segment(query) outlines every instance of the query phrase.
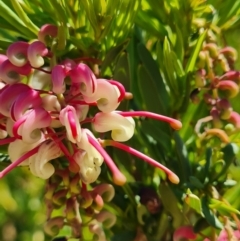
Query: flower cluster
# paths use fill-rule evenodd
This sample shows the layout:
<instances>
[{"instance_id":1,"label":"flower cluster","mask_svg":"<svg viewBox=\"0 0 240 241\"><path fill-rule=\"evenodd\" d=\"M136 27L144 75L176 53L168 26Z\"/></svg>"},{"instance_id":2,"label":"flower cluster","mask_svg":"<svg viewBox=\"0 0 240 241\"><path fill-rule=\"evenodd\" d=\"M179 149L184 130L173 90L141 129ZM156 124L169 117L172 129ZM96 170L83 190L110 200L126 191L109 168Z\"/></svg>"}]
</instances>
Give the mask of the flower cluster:
<instances>
[{"instance_id":1,"label":"flower cluster","mask_svg":"<svg viewBox=\"0 0 240 241\"><path fill-rule=\"evenodd\" d=\"M104 203L101 195L105 189L113 188L107 184L101 184L93 188L87 185L96 182L101 172L101 166L104 161L112 173L113 183L117 185L122 185L126 182L126 178L113 161L104 148L110 145L128 152L144 160L151 165L164 171L171 182L178 183L179 179L175 174L163 165L142 153L122 143L129 140L134 134L135 124L133 117L141 116L167 122L176 130L181 128L181 122L172 118L145 111L117 111L119 104L129 95L125 90L122 84L114 80L109 80L97 77L89 66L84 63L70 59L59 60L54 47L57 41L58 27L47 24L40 29L38 39L29 43L21 41L15 42L9 46L5 55L0 55L0 145L7 145L11 164L0 172L0 178L4 177L8 172L19 165L28 166L32 174L48 181L47 193L45 197L48 209L48 220L44 231L51 235L56 235L55 231L61 229L66 223L72 227L74 237L80 237L79 229L82 223L80 209L92 219L88 223L89 230L97 235L99 240L106 240L100 224L105 220L110 220L109 228L115 221L115 216L105 211L101 211ZM53 209L64 207L64 214L60 216L52 216ZM110 131L112 139L105 140L95 137L98 135L103 136ZM91 129L85 127L91 124Z\"/></svg>"},{"instance_id":2,"label":"flower cluster","mask_svg":"<svg viewBox=\"0 0 240 241\"><path fill-rule=\"evenodd\" d=\"M199 120L195 128L195 130L201 139L214 135L221 139L225 143L229 143L229 135L231 135L240 129L240 115L234 111L231 105L230 99L236 97L239 92L240 76L240 72L234 69L234 63L237 58L237 53L235 49L228 46L223 48L219 48L216 43L209 41L211 42L206 43L199 55L198 70L196 73L196 85L201 92L203 92L203 98L210 110L210 115ZM211 125L201 134L201 125L204 123L208 123Z\"/></svg>"},{"instance_id":3,"label":"flower cluster","mask_svg":"<svg viewBox=\"0 0 240 241\"><path fill-rule=\"evenodd\" d=\"M1 144L9 144L8 150L12 164L0 173L1 178L17 165L28 165L32 173L40 178L47 179L54 173L54 166L49 161L65 155L69 162L69 167L71 171L80 173L81 179L86 184L95 182L99 175L103 161L107 164L113 174L113 181L117 184L121 185L125 183L126 179L108 155L102 146L107 145L112 145L143 158L151 164L164 170L171 181L177 183L178 179L171 171L150 158L120 143L129 140L134 134L135 123L132 117L139 116L145 116L169 122L172 127L176 129L181 128L181 124L178 120L147 112L127 112L115 111L126 95L124 87L117 81L98 78L86 64L76 62L70 59L66 59L58 63L56 56L48 46L49 39L53 41L58 31L56 26L44 25L41 29L37 40L30 43L19 41L10 45L5 55L0 55L0 71L1 85L0 98ZM113 140L105 142L97 139L91 130L84 128L84 124L89 122L92 124L93 130L97 133L104 133L110 131ZM92 117L88 116L90 106L96 106L99 112Z\"/></svg>"}]
</instances>

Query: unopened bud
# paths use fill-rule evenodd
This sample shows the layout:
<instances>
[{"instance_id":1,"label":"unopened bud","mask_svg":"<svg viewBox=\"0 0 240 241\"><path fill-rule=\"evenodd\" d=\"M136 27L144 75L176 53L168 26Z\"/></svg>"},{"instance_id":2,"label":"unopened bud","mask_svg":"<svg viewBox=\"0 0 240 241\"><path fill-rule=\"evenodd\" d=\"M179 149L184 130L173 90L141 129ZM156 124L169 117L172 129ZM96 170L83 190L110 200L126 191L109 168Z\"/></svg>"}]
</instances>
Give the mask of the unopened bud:
<instances>
[{"instance_id":1,"label":"unopened bud","mask_svg":"<svg viewBox=\"0 0 240 241\"><path fill-rule=\"evenodd\" d=\"M226 57L226 58L230 58L232 61L236 61L238 56L237 50L235 48L228 46L220 50L220 53L224 54Z\"/></svg>"},{"instance_id":2,"label":"unopened bud","mask_svg":"<svg viewBox=\"0 0 240 241\"><path fill-rule=\"evenodd\" d=\"M70 192L75 194L79 194L80 190L80 184L79 186L80 177L78 173L71 179L70 183L70 187L69 185L70 189Z\"/></svg>"},{"instance_id":3,"label":"unopened bud","mask_svg":"<svg viewBox=\"0 0 240 241\"><path fill-rule=\"evenodd\" d=\"M111 228L116 222L116 215L113 214L107 211L101 211L101 212L97 214L95 218L96 218L97 221L101 223L107 228Z\"/></svg>"},{"instance_id":4,"label":"unopened bud","mask_svg":"<svg viewBox=\"0 0 240 241\"><path fill-rule=\"evenodd\" d=\"M220 119L219 112L215 107L213 107L210 112L210 114L212 117L213 124L215 128L222 128L222 123Z\"/></svg>"},{"instance_id":5,"label":"unopened bud","mask_svg":"<svg viewBox=\"0 0 240 241\"><path fill-rule=\"evenodd\" d=\"M44 229L45 233L51 236L56 236L63 227L64 225L64 218L60 216L58 216L53 218L52 218L46 222L45 226L44 224Z\"/></svg>"},{"instance_id":6,"label":"unopened bud","mask_svg":"<svg viewBox=\"0 0 240 241\"><path fill-rule=\"evenodd\" d=\"M94 201L92 206L95 210L99 211L102 210L103 206L104 206L104 202L101 196L97 194L97 196L96 194L93 198L93 202Z\"/></svg>"},{"instance_id":7,"label":"unopened bud","mask_svg":"<svg viewBox=\"0 0 240 241\"><path fill-rule=\"evenodd\" d=\"M218 79L223 80L231 80L237 83L238 85L240 81L240 71L232 70L229 71L223 75Z\"/></svg>"},{"instance_id":8,"label":"unopened bud","mask_svg":"<svg viewBox=\"0 0 240 241\"><path fill-rule=\"evenodd\" d=\"M219 100L218 100L216 105L217 105L218 110L220 110L220 118L224 120L230 119L229 118L233 109L232 108L230 102L226 99L221 99Z\"/></svg>"},{"instance_id":9,"label":"unopened bud","mask_svg":"<svg viewBox=\"0 0 240 241\"><path fill-rule=\"evenodd\" d=\"M89 192L84 190L84 192L82 189L81 193L80 202L80 206L85 209L86 208L90 207L92 205L93 199L90 193Z\"/></svg>"},{"instance_id":10,"label":"unopened bud","mask_svg":"<svg viewBox=\"0 0 240 241\"><path fill-rule=\"evenodd\" d=\"M94 188L92 191L95 195L98 194L102 197L104 201L108 202L112 200L115 194L115 192L114 187L110 184L100 184L95 187Z\"/></svg>"},{"instance_id":11,"label":"unopened bud","mask_svg":"<svg viewBox=\"0 0 240 241\"><path fill-rule=\"evenodd\" d=\"M196 87L201 88L205 86L206 85L205 74L206 74L204 69L201 69L197 71L195 77L195 83Z\"/></svg>"},{"instance_id":12,"label":"unopened bud","mask_svg":"<svg viewBox=\"0 0 240 241\"><path fill-rule=\"evenodd\" d=\"M53 194L58 186L58 184L56 183L52 183L54 184L49 184L47 185L47 189L45 195L45 199L48 200L52 200Z\"/></svg>"},{"instance_id":13,"label":"unopened bud","mask_svg":"<svg viewBox=\"0 0 240 241\"><path fill-rule=\"evenodd\" d=\"M63 189L56 191L53 196L53 199L52 200L55 207L58 208L62 207L65 203L66 201L68 190L66 189Z\"/></svg>"},{"instance_id":14,"label":"unopened bud","mask_svg":"<svg viewBox=\"0 0 240 241\"><path fill-rule=\"evenodd\" d=\"M228 80L223 80L218 83L216 87L217 87L219 91L220 89L222 93L223 91L223 95L227 97L225 98L233 98L237 95L239 91L239 87L238 86L235 82Z\"/></svg>"},{"instance_id":15,"label":"unopened bud","mask_svg":"<svg viewBox=\"0 0 240 241\"><path fill-rule=\"evenodd\" d=\"M208 50L211 57L213 58L217 58L219 53L218 46L214 43L209 43L204 46L204 50Z\"/></svg>"},{"instance_id":16,"label":"unopened bud","mask_svg":"<svg viewBox=\"0 0 240 241\"><path fill-rule=\"evenodd\" d=\"M240 116L237 112L233 111L232 111L229 119L227 120L232 123L236 129L240 129Z\"/></svg>"},{"instance_id":17,"label":"unopened bud","mask_svg":"<svg viewBox=\"0 0 240 241\"><path fill-rule=\"evenodd\" d=\"M220 54L218 58L218 60L223 71L226 72L230 71L230 69L229 64L227 60L224 56L225 55Z\"/></svg>"},{"instance_id":18,"label":"unopened bud","mask_svg":"<svg viewBox=\"0 0 240 241\"><path fill-rule=\"evenodd\" d=\"M199 53L197 65L200 69L204 69L206 64L206 52L204 51L200 51Z\"/></svg>"}]
</instances>

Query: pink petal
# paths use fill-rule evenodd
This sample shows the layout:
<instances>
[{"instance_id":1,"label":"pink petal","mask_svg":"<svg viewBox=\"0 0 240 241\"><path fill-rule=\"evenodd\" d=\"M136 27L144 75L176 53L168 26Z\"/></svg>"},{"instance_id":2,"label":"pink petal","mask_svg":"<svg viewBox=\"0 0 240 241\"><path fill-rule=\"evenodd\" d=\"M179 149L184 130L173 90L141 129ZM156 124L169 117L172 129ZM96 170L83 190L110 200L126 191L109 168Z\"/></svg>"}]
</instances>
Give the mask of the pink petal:
<instances>
[{"instance_id":1,"label":"pink petal","mask_svg":"<svg viewBox=\"0 0 240 241\"><path fill-rule=\"evenodd\" d=\"M14 65L20 67L24 66L28 61L27 56L27 51L29 44L27 42L19 41L10 45L7 50L7 56L10 62Z\"/></svg>"}]
</instances>

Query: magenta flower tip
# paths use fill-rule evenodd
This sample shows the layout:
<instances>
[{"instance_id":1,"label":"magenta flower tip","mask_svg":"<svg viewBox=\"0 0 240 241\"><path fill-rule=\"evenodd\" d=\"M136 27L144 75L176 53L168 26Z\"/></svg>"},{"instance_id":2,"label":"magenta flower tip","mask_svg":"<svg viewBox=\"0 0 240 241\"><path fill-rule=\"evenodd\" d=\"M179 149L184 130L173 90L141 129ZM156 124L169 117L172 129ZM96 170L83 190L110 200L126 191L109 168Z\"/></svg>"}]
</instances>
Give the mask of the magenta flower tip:
<instances>
[{"instance_id":1,"label":"magenta flower tip","mask_svg":"<svg viewBox=\"0 0 240 241\"><path fill-rule=\"evenodd\" d=\"M176 120L175 120L171 122L170 125L173 129L178 130L182 128L182 123L180 121Z\"/></svg>"},{"instance_id":2,"label":"magenta flower tip","mask_svg":"<svg viewBox=\"0 0 240 241\"><path fill-rule=\"evenodd\" d=\"M121 186L123 186L126 182L127 180L125 176L120 172L116 173L114 173L113 176L113 180L114 184Z\"/></svg>"},{"instance_id":3,"label":"magenta flower tip","mask_svg":"<svg viewBox=\"0 0 240 241\"><path fill-rule=\"evenodd\" d=\"M174 184L178 184L180 181L179 177L174 173L172 173L168 175L168 177L169 181L170 181Z\"/></svg>"}]
</instances>

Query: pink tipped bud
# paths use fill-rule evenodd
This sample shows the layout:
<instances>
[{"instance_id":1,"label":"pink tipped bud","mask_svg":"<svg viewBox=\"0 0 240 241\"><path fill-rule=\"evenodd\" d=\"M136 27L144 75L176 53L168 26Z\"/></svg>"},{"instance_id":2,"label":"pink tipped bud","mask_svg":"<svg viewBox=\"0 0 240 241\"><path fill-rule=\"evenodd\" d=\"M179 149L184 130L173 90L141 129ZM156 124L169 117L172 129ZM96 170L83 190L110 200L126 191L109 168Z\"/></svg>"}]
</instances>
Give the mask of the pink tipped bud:
<instances>
[{"instance_id":1,"label":"pink tipped bud","mask_svg":"<svg viewBox=\"0 0 240 241\"><path fill-rule=\"evenodd\" d=\"M65 108L61 110L59 117L61 123L66 127L67 135L68 139L73 143L80 142L81 138L81 130L79 120L78 120L75 108L71 106L66 106Z\"/></svg>"},{"instance_id":2,"label":"pink tipped bud","mask_svg":"<svg viewBox=\"0 0 240 241\"><path fill-rule=\"evenodd\" d=\"M104 201L108 202L111 201L115 194L115 192L114 187L110 184L100 184L95 187L94 188L92 192L95 194L98 194L102 196L104 200Z\"/></svg>"},{"instance_id":3,"label":"pink tipped bud","mask_svg":"<svg viewBox=\"0 0 240 241\"><path fill-rule=\"evenodd\" d=\"M215 128L211 129L209 129L204 132L205 135L215 136L219 138L219 139L225 143L229 143L230 141L229 137L228 136L225 131Z\"/></svg>"},{"instance_id":4,"label":"pink tipped bud","mask_svg":"<svg viewBox=\"0 0 240 241\"><path fill-rule=\"evenodd\" d=\"M69 75L72 81L73 86L74 85L77 85L79 88L81 93L85 96L91 96L95 93L97 86L97 81L95 76L92 71L87 65L81 63L77 65L70 71L69 70Z\"/></svg>"},{"instance_id":5,"label":"pink tipped bud","mask_svg":"<svg viewBox=\"0 0 240 241\"><path fill-rule=\"evenodd\" d=\"M46 24L42 26L38 34L38 37L39 41L40 41L46 44L48 41L49 37L53 37L51 38L57 37L58 31L58 27L54 25L50 24Z\"/></svg>"},{"instance_id":6,"label":"pink tipped bud","mask_svg":"<svg viewBox=\"0 0 240 241\"><path fill-rule=\"evenodd\" d=\"M19 41L10 45L7 50L7 56L10 62L14 65L20 67L24 66L28 61L27 56L27 50L29 46L29 45L27 42Z\"/></svg>"},{"instance_id":7,"label":"pink tipped bud","mask_svg":"<svg viewBox=\"0 0 240 241\"><path fill-rule=\"evenodd\" d=\"M220 80L230 80L235 81L238 85L240 81L240 71L231 70L229 71L220 77Z\"/></svg>"},{"instance_id":8,"label":"pink tipped bud","mask_svg":"<svg viewBox=\"0 0 240 241\"><path fill-rule=\"evenodd\" d=\"M234 125L236 129L240 129L240 116L237 112L233 111L232 111L228 120L230 122Z\"/></svg>"},{"instance_id":9,"label":"pink tipped bud","mask_svg":"<svg viewBox=\"0 0 240 241\"><path fill-rule=\"evenodd\" d=\"M53 196L52 200L55 207L55 208L59 208L63 206L65 204L67 197L68 190L66 189L62 189L57 191L53 194Z\"/></svg>"},{"instance_id":10,"label":"pink tipped bud","mask_svg":"<svg viewBox=\"0 0 240 241\"><path fill-rule=\"evenodd\" d=\"M220 53L224 54L228 59L229 57L232 61L236 61L238 57L238 54L236 49L232 47L228 46L220 50Z\"/></svg>"},{"instance_id":11,"label":"pink tipped bud","mask_svg":"<svg viewBox=\"0 0 240 241\"><path fill-rule=\"evenodd\" d=\"M220 110L220 115L221 119L226 120L230 117L231 113L233 110L230 103L227 99L221 99L219 100L218 100L216 104L218 109Z\"/></svg>"},{"instance_id":12,"label":"pink tipped bud","mask_svg":"<svg viewBox=\"0 0 240 241\"><path fill-rule=\"evenodd\" d=\"M53 87L52 86L52 91L57 94L61 94L65 92L65 86L64 79L66 78L67 74L65 69L64 66L60 65L57 65L53 67L51 75L52 79L52 83Z\"/></svg>"},{"instance_id":13,"label":"pink tipped bud","mask_svg":"<svg viewBox=\"0 0 240 241\"><path fill-rule=\"evenodd\" d=\"M199 53L197 65L199 68L204 69L206 64L206 60L207 56L206 58L206 52L204 51L200 51Z\"/></svg>"},{"instance_id":14,"label":"pink tipped bud","mask_svg":"<svg viewBox=\"0 0 240 241\"><path fill-rule=\"evenodd\" d=\"M220 119L219 112L215 107L213 107L210 112L211 117L212 115L213 124L215 128L220 128L222 127L222 123Z\"/></svg>"},{"instance_id":15,"label":"pink tipped bud","mask_svg":"<svg viewBox=\"0 0 240 241\"><path fill-rule=\"evenodd\" d=\"M46 222L45 227L44 225L44 230L48 235L52 236L56 236L60 231L63 228L64 224L64 217L58 216L53 218L52 218Z\"/></svg>"},{"instance_id":16,"label":"pink tipped bud","mask_svg":"<svg viewBox=\"0 0 240 241\"><path fill-rule=\"evenodd\" d=\"M46 56L48 54L48 50L45 45L45 44L40 41L35 41L29 45L27 53L28 59L32 67L37 68L38 68L44 65L44 61L43 56Z\"/></svg>"},{"instance_id":17,"label":"pink tipped bud","mask_svg":"<svg viewBox=\"0 0 240 241\"><path fill-rule=\"evenodd\" d=\"M234 82L229 80L223 80L221 81L217 84L217 88L222 91L223 91L225 95L229 98L233 98L239 93L239 89L238 85Z\"/></svg>"},{"instance_id":18,"label":"pink tipped bud","mask_svg":"<svg viewBox=\"0 0 240 241\"><path fill-rule=\"evenodd\" d=\"M204 46L204 50L208 50L209 52L211 57L213 58L217 58L219 53L219 51L218 46L214 43L209 43Z\"/></svg>"},{"instance_id":19,"label":"pink tipped bud","mask_svg":"<svg viewBox=\"0 0 240 241\"><path fill-rule=\"evenodd\" d=\"M6 60L0 64L0 79L6 83L9 84L13 84L21 81L21 75L25 75L26 76L30 74L31 72L31 66L27 64L21 67L14 66L8 59Z\"/></svg>"},{"instance_id":20,"label":"pink tipped bud","mask_svg":"<svg viewBox=\"0 0 240 241\"><path fill-rule=\"evenodd\" d=\"M201 88L205 86L206 85L206 81L205 76L206 73L204 69L201 69L197 71L195 77L195 83L196 87Z\"/></svg>"},{"instance_id":21,"label":"pink tipped bud","mask_svg":"<svg viewBox=\"0 0 240 241\"><path fill-rule=\"evenodd\" d=\"M176 230L175 231L173 236L173 240L175 241L179 241L183 239L182 238L193 240L194 240L198 237L197 236L193 231L193 230L192 226L182 226L180 227Z\"/></svg>"},{"instance_id":22,"label":"pink tipped bud","mask_svg":"<svg viewBox=\"0 0 240 241\"><path fill-rule=\"evenodd\" d=\"M96 220L101 223L107 228L111 228L116 222L117 218L115 217L117 216L107 211L102 211L96 215Z\"/></svg>"}]
</instances>

